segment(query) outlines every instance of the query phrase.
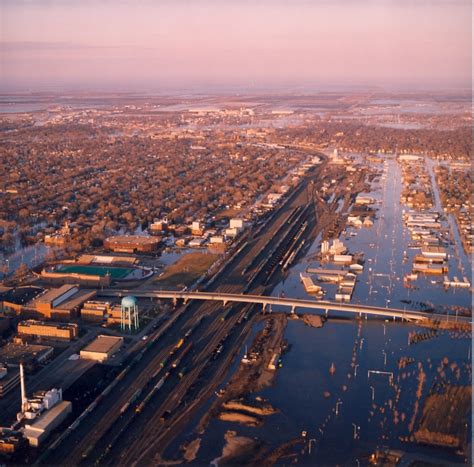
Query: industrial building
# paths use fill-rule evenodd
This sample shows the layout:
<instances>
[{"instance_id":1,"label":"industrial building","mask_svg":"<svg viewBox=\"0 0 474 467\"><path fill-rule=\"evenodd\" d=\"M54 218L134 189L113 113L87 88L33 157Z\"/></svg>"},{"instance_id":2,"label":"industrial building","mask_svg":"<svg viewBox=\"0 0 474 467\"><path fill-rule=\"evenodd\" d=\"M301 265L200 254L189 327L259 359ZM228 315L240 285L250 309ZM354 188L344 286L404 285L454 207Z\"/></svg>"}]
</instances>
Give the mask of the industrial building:
<instances>
[{"instance_id":1,"label":"industrial building","mask_svg":"<svg viewBox=\"0 0 474 467\"><path fill-rule=\"evenodd\" d=\"M28 304L21 310L37 316L39 315L45 318L62 320L77 317L79 310L84 302L90 300L96 295L95 291L85 289L81 290L78 285L71 285L67 284L55 289L51 289Z\"/></svg>"},{"instance_id":2,"label":"industrial building","mask_svg":"<svg viewBox=\"0 0 474 467\"><path fill-rule=\"evenodd\" d=\"M81 311L81 318L86 321L97 322L102 322L111 311L112 310L112 306L110 302L94 301L85 302Z\"/></svg>"},{"instance_id":3,"label":"industrial building","mask_svg":"<svg viewBox=\"0 0 474 467\"><path fill-rule=\"evenodd\" d=\"M29 344L18 343L22 340L18 338L14 342L10 342L0 348L0 361L9 367L16 367L23 362L25 366L31 369L35 368L38 365L45 361L53 355L54 349L52 346Z\"/></svg>"},{"instance_id":4,"label":"industrial building","mask_svg":"<svg viewBox=\"0 0 474 467\"><path fill-rule=\"evenodd\" d=\"M112 281L110 275L88 274L62 271L59 269L53 269L51 270L45 269L41 271L40 276L42 281L48 284L54 285L69 284L76 284L88 287L106 287L110 285Z\"/></svg>"},{"instance_id":5,"label":"industrial building","mask_svg":"<svg viewBox=\"0 0 474 467\"><path fill-rule=\"evenodd\" d=\"M24 443L24 439L21 432L4 427L0 427L0 453L5 454L12 454L18 450Z\"/></svg>"},{"instance_id":6,"label":"industrial building","mask_svg":"<svg viewBox=\"0 0 474 467\"><path fill-rule=\"evenodd\" d=\"M21 398L21 410L17 415L18 421L25 421L23 433L31 446L36 447L58 426L59 426L72 411L72 404L67 401L63 401L62 390L54 388L48 391L40 391L36 393L30 398L26 398L26 388L24 376L23 366L20 364Z\"/></svg>"},{"instance_id":7,"label":"industrial building","mask_svg":"<svg viewBox=\"0 0 474 467\"><path fill-rule=\"evenodd\" d=\"M123 338L113 336L99 335L97 338L82 350L80 352L80 357L84 359L88 359L93 360L100 362L104 362L117 352L121 347L123 343Z\"/></svg>"},{"instance_id":8,"label":"industrial building","mask_svg":"<svg viewBox=\"0 0 474 467\"><path fill-rule=\"evenodd\" d=\"M7 394L15 387L19 384L20 380L20 374L18 368L8 368L5 364L0 364L0 398L4 397Z\"/></svg>"},{"instance_id":9,"label":"industrial building","mask_svg":"<svg viewBox=\"0 0 474 467\"><path fill-rule=\"evenodd\" d=\"M42 441L48 437L51 432L63 422L72 411L72 404L68 401L60 401L53 407L41 415L31 424L25 424L24 435L32 447L38 447Z\"/></svg>"},{"instance_id":10,"label":"industrial building","mask_svg":"<svg viewBox=\"0 0 474 467\"><path fill-rule=\"evenodd\" d=\"M153 253L157 252L161 243L161 238L157 236L143 236L123 235L121 236L115 236L109 237L104 240L104 247L112 251L127 253Z\"/></svg>"},{"instance_id":11,"label":"industrial building","mask_svg":"<svg viewBox=\"0 0 474 467\"><path fill-rule=\"evenodd\" d=\"M18 334L21 336L43 337L49 339L53 339L66 340L70 341L78 337L78 325L73 323L61 324L63 323L49 323L32 320L27 320L25 321L21 321L18 325Z\"/></svg>"}]
</instances>

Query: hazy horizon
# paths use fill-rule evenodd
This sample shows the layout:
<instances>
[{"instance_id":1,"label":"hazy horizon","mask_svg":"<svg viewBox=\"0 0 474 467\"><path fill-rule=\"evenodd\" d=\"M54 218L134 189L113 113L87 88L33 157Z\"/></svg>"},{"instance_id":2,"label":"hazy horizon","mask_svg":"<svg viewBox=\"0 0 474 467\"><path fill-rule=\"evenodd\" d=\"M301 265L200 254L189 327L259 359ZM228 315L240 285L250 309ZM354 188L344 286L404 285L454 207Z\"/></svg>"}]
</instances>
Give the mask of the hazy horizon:
<instances>
[{"instance_id":1,"label":"hazy horizon","mask_svg":"<svg viewBox=\"0 0 474 467\"><path fill-rule=\"evenodd\" d=\"M285 90L310 92L319 90L369 88L388 90L462 90L471 89L471 2L467 0L337 0L330 2L325 0L285 2L281 0L241 1L234 0L172 1L116 1L88 0L75 3L67 0L40 0L33 2L22 0L0 0L1 15L0 60L1 74L0 91L31 90L55 90L165 91L170 90L194 91Z\"/></svg>"}]
</instances>

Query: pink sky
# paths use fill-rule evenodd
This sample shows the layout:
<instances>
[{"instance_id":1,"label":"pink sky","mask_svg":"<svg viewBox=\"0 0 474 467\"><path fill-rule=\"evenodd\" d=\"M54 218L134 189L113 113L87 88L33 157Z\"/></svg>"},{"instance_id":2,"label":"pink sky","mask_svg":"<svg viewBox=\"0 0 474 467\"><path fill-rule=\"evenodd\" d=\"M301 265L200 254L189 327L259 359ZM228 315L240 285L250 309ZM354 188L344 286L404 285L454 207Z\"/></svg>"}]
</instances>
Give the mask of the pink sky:
<instances>
[{"instance_id":1,"label":"pink sky","mask_svg":"<svg viewBox=\"0 0 474 467\"><path fill-rule=\"evenodd\" d=\"M71 87L112 86L154 90L180 86L189 88L236 87L307 87L351 85L427 88L468 88L471 84L471 0L255 0L188 0L150 1L114 0L83 0L75 2L66 0L0 0L0 41L1 88L67 86Z\"/></svg>"}]
</instances>

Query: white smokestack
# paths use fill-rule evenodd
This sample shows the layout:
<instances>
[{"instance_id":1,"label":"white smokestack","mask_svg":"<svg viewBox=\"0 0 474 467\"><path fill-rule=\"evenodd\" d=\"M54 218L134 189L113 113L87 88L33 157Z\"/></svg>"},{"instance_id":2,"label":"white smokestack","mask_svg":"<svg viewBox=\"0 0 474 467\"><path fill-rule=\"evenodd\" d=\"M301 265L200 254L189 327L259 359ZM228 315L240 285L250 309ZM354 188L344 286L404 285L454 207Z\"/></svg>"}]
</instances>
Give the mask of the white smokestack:
<instances>
[{"instance_id":1,"label":"white smokestack","mask_svg":"<svg viewBox=\"0 0 474 467\"><path fill-rule=\"evenodd\" d=\"M24 370L23 365L24 364L20 363L20 372L21 392L21 411L24 413L27 409L27 401L25 383Z\"/></svg>"}]
</instances>

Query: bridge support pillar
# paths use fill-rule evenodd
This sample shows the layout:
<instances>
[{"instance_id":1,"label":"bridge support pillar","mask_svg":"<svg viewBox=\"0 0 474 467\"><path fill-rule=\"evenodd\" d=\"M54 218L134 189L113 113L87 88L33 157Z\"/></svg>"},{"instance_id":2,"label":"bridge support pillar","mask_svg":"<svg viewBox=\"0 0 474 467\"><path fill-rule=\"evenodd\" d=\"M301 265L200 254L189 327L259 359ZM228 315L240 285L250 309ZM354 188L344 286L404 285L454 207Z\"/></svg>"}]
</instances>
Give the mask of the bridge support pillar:
<instances>
[{"instance_id":1,"label":"bridge support pillar","mask_svg":"<svg viewBox=\"0 0 474 467\"><path fill-rule=\"evenodd\" d=\"M265 314L266 312L266 304L264 303L262 303L262 314Z\"/></svg>"},{"instance_id":2,"label":"bridge support pillar","mask_svg":"<svg viewBox=\"0 0 474 467\"><path fill-rule=\"evenodd\" d=\"M291 308L291 314L294 314L295 312L295 308L294 304Z\"/></svg>"},{"instance_id":3,"label":"bridge support pillar","mask_svg":"<svg viewBox=\"0 0 474 467\"><path fill-rule=\"evenodd\" d=\"M177 298L175 297L173 297L172 302L174 307L178 306L177 305Z\"/></svg>"},{"instance_id":4,"label":"bridge support pillar","mask_svg":"<svg viewBox=\"0 0 474 467\"><path fill-rule=\"evenodd\" d=\"M330 310L326 309L325 311L325 315L327 318L328 315L328 311Z\"/></svg>"},{"instance_id":5,"label":"bridge support pillar","mask_svg":"<svg viewBox=\"0 0 474 467\"><path fill-rule=\"evenodd\" d=\"M227 304L227 300L223 300L223 306L225 307Z\"/></svg>"}]
</instances>

